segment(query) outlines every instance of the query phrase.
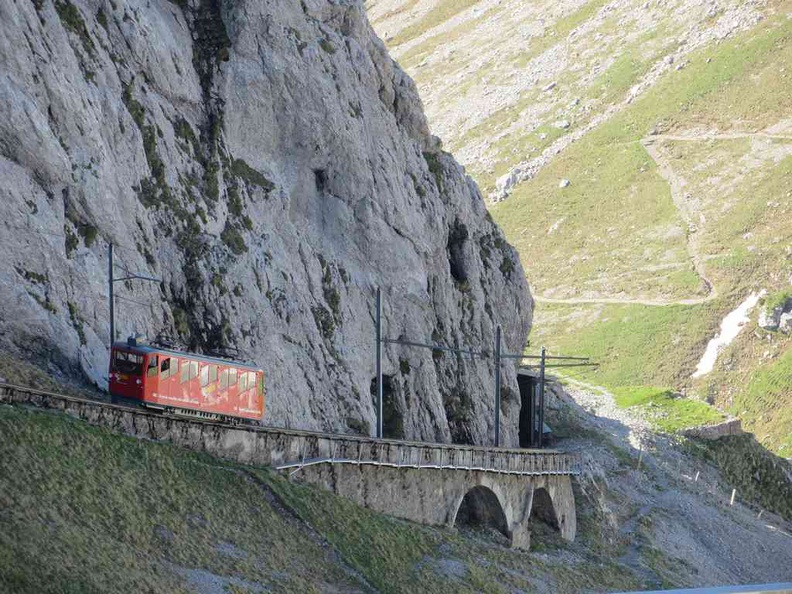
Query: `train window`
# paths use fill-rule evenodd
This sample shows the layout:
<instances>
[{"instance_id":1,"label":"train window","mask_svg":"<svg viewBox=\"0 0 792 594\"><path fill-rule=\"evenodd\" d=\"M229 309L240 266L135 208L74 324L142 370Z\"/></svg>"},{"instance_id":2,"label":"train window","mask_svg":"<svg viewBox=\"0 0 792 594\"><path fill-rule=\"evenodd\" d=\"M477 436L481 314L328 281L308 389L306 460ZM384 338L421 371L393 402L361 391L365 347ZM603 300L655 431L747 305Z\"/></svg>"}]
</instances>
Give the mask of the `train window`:
<instances>
[{"instance_id":1,"label":"train window","mask_svg":"<svg viewBox=\"0 0 792 594\"><path fill-rule=\"evenodd\" d=\"M200 372L200 385L203 387L209 384L209 367L210 366L206 365L201 367Z\"/></svg>"},{"instance_id":2,"label":"train window","mask_svg":"<svg viewBox=\"0 0 792 594\"><path fill-rule=\"evenodd\" d=\"M199 371L199 366L198 362L192 361L193 362L189 362L190 373L189 375L190 379L194 379L199 376L198 375Z\"/></svg>"},{"instance_id":3,"label":"train window","mask_svg":"<svg viewBox=\"0 0 792 594\"><path fill-rule=\"evenodd\" d=\"M143 356L128 352L118 350L114 352L113 361L113 372L131 375L141 375L143 370Z\"/></svg>"},{"instance_id":4,"label":"train window","mask_svg":"<svg viewBox=\"0 0 792 594\"><path fill-rule=\"evenodd\" d=\"M244 391L248 389L247 380L247 374L243 372L240 376L240 391Z\"/></svg>"},{"instance_id":5,"label":"train window","mask_svg":"<svg viewBox=\"0 0 792 594\"><path fill-rule=\"evenodd\" d=\"M228 387L229 371L228 369L221 371L220 376L219 388L223 389Z\"/></svg>"},{"instance_id":6,"label":"train window","mask_svg":"<svg viewBox=\"0 0 792 594\"><path fill-rule=\"evenodd\" d=\"M258 375L258 396L261 396L260 397L264 395L264 374L260 372Z\"/></svg>"},{"instance_id":7,"label":"train window","mask_svg":"<svg viewBox=\"0 0 792 594\"><path fill-rule=\"evenodd\" d=\"M188 362L186 364L182 366L181 375L181 383L186 383L189 379L190 366Z\"/></svg>"},{"instance_id":8,"label":"train window","mask_svg":"<svg viewBox=\"0 0 792 594\"><path fill-rule=\"evenodd\" d=\"M209 368L209 383L215 383L217 382L218 372L218 366L216 365L210 365Z\"/></svg>"},{"instance_id":9,"label":"train window","mask_svg":"<svg viewBox=\"0 0 792 594\"><path fill-rule=\"evenodd\" d=\"M168 378L172 375L171 370L171 364L172 358L163 358L162 362L160 366L160 370L162 379Z\"/></svg>"},{"instance_id":10,"label":"train window","mask_svg":"<svg viewBox=\"0 0 792 594\"><path fill-rule=\"evenodd\" d=\"M155 377L158 372L158 356L154 355L149 356L147 372L147 377Z\"/></svg>"},{"instance_id":11,"label":"train window","mask_svg":"<svg viewBox=\"0 0 792 594\"><path fill-rule=\"evenodd\" d=\"M228 385L231 387L236 385L237 383L237 370L235 369L229 369L229 380Z\"/></svg>"}]
</instances>

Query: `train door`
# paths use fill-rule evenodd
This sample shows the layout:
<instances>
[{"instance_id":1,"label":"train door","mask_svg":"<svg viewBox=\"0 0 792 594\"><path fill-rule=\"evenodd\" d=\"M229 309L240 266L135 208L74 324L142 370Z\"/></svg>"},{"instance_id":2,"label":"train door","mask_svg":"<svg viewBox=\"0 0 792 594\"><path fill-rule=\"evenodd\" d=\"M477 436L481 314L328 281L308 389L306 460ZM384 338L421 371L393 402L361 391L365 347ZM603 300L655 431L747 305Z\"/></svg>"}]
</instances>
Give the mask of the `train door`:
<instances>
[{"instance_id":1,"label":"train door","mask_svg":"<svg viewBox=\"0 0 792 594\"><path fill-rule=\"evenodd\" d=\"M144 395L143 401L156 401L159 390L159 357L155 354L148 354L145 359Z\"/></svg>"},{"instance_id":2,"label":"train door","mask_svg":"<svg viewBox=\"0 0 792 594\"><path fill-rule=\"evenodd\" d=\"M258 412L260 416L263 416L264 409L265 387L265 375L263 371L260 371L256 373L258 377L257 388L257 396L255 405L253 408Z\"/></svg>"},{"instance_id":3,"label":"train door","mask_svg":"<svg viewBox=\"0 0 792 594\"><path fill-rule=\"evenodd\" d=\"M177 357L162 356L160 363L160 388L159 393L161 398L169 401L179 397L177 393L178 387L179 361Z\"/></svg>"}]
</instances>

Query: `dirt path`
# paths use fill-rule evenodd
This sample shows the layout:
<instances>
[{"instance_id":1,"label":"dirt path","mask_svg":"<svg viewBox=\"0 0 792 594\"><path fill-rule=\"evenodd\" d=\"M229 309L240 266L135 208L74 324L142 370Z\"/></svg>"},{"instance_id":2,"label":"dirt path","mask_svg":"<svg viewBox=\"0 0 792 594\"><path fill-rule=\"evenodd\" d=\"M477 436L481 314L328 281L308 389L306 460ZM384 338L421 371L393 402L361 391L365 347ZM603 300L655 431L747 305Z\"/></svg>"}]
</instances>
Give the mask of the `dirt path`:
<instances>
[{"instance_id":1,"label":"dirt path","mask_svg":"<svg viewBox=\"0 0 792 594\"><path fill-rule=\"evenodd\" d=\"M757 132L736 132L732 133L698 134L662 134L649 136L639 141L657 166L659 175L668 182L673 202L687 228L687 248L695 271L707 288L707 296L674 300L607 297L581 298L550 298L538 296L533 297L537 303L566 304L574 305L587 304L631 304L658 307L677 305L697 305L709 302L718 297L718 291L707 275L704 263L705 257L700 250L700 241L699 226L705 222L699 206L686 190L687 183L684 178L674 171L662 152L658 150L657 143L664 141L701 142L712 140L727 140L760 138L778 140L792 140L792 135Z\"/></svg>"},{"instance_id":2,"label":"dirt path","mask_svg":"<svg viewBox=\"0 0 792 594\"><path fill-rule=\"evenodd\" d=\"M672 200L688 228L687 237L687 248L693 264L694 269L705 285L708 293L706 297L699 299L699 304L717 298L717 292L712 282L707 276L704 266L704 259L700 251L698 225L705 222L699 206L685 190L687 182L677 173L673 169L655 145L657 137L642 139L641 144L657 165L659 174L669 183Z\"/></svg>"},{"instance_id":3,"label":"dirt path","mask_svg":"<svg viewBox=\"0 0 792 594\"><path fill-rule=\"evenodd\" d=\"M710 294L704 297L678 300L644 299L607 297L597 298L549 298L538 296L534 296L534 301L538 303L565 304L630 304L662 307L676 305L698 305L710 301L715 298L711 292Z\"/></svg>"},{"instance_id":4,"label":"dirt path","mask_svg":"<svg viewBox=\"0 0 792 594\"><path fill-rule=\"evenodd\" d=\"M792 135L775 134L759 132L753 133L736 133L701 134L689 135L659 134L648 137L640 141L645 147L645 143L654 140L693 141L698 142L712 140L728 140L743 139L760 138L780 140L792 140Z\"/></svg>"}]
</instances>

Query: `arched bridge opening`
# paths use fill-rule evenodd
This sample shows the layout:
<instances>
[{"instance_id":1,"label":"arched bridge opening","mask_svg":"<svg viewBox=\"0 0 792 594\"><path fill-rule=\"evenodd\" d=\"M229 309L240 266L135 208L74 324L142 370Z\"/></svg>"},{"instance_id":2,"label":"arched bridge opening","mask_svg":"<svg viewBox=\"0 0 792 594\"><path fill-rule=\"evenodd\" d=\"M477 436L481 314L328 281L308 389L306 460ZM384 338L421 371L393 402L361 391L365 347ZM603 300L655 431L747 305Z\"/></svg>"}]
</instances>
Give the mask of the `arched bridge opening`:
<instances>
[{"instance_id":1,"label":"arched bridge opening","mask_svg":"<svg viewBox=\"0 0 792 594\"><path fill-rule=\"evenodd\" d=\"M548 544L560 540L561 536L560 531L560 523L551 497L547 489L543 488L538 488L533 492L532 504L529 522L529 528L532 533L532 542Z\"/></svg>"},{"instance_id":2,"label":"arched bridge opening","mask_svg":"<svg viewBox=\"0 0 792 594\"><path fill-rule=\"evenodd\" d=\"M488 488L483 486L476 486L468 491L462 500L457 511L454 523L455 527L493 528L510 541L511 537L505 512L496 494Z\"/></svg>"}]
</instances>

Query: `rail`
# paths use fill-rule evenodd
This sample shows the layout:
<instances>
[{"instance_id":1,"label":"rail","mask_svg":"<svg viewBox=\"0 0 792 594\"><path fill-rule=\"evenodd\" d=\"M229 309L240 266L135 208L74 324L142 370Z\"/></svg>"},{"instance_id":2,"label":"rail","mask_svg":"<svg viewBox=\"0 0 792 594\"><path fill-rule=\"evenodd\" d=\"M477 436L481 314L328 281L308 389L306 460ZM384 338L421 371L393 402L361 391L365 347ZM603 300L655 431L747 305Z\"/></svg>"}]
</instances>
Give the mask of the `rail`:
<instances>
[{"instance_id":1,"label":"rail","mask_svg":"<svg viewBox=\"0 0 792 594\"><path fill-rule=\"evenodd\" d=\"M255 461L283 470L296 472L305 467L320 464L352 464L404 468L471 471L530 476L553 475L579 475L581 464L578 456L554 450L539 450L495 448L455 444L437 444L365 437L262 426L225 424L189 417L163 416L150 410L0 383L0 402L25 404L48 408L58 408L92 420L115 414L128 414L151 421L140 425L142 429L171 440L178 439L192 429L202 436L206 434L217 440L217 434L249 434L256 445L250 447L257 457ZM157 431L153 426L159 421L169 426ZM173 424L180 426L180 431L172 431ZM109 419L108 424L117 424Z\"/></svg>"}]
</instances>

